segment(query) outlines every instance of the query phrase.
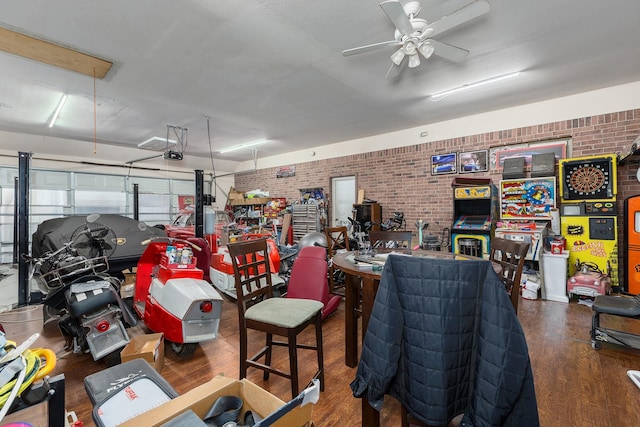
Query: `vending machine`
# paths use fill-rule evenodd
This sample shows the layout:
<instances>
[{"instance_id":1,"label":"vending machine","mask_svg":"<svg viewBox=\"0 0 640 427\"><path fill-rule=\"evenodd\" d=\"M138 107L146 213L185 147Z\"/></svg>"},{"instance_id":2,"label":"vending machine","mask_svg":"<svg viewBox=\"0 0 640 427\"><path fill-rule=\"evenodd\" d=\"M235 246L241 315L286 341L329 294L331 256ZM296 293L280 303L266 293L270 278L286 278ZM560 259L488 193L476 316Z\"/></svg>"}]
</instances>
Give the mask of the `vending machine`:
<instances>
[{"instance_id":1,"label":"vending machine","mask_svg":"<svg viewBox=\"0 0 640 427\"><path fill-rule=\"evenodd\" d=\"M626 291L632 294L640 294L640 195L635 195L624 200L624 209L625 231L626 235L625 244L625 253L626 253L624 269L624 274Z\"/></svg>"},{"instance_id":2,"label":"vending machine","mask_svg":"<svg viewBox=\"0 0 640 427\"><path fill-rule=\"evenodd\" d=\"M475 186L454 187L454 220L451 231L452 245L453 252L487 258L490 253L490 240L493 234L497 217L497 190L494 184L484 184Z\"/></svg>"},{"instance_id":3,"label":"vending machine","mask_svg":"<svg viewBox=\"0 0 640 427\"><path fill-rule=\"evenodd\" d=\"M591 268L597 268L601 273L610 275L612 286L619 286L618 273L617 216L616 196L617 192L617 155L609 154L560 160L560 169L561 227L569 252L569 276L576 274L576 267L583 263Z\"/></svg>"}]
</instances>

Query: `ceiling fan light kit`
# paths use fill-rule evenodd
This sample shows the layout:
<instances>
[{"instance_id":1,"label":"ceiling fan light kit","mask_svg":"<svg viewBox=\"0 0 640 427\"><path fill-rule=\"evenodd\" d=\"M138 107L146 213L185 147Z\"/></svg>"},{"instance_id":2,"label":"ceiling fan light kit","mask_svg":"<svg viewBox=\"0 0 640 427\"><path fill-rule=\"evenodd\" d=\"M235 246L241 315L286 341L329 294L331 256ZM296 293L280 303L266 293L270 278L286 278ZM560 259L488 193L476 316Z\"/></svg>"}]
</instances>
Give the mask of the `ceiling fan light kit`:
<instances>
[{"instance_id":1,"label":"ceiling fan light kit","mask_svg":"<svg viewBox=\"0 0 640 427\"><path fill-rule=\"evenodd\" d=\"M396 28L393 40L347 49L342 52L343 56L349 56L392 46L401 47L390 56L392 64L387 75L387 79L398 75L399 68L403 66L405 57L409 57L407 62L409 68L415 68L421 64L419 54L428 59L435 54L451 61L458 61L466 57L469 51L461 48L431 39L431 37L440 34L486 13L490 10L490 4L485 0L477 0L431 23L416 17L421 9L420 1L408 1L404 6L397 0L388 0L379 4Z\"/></svg>"}]
</instances>

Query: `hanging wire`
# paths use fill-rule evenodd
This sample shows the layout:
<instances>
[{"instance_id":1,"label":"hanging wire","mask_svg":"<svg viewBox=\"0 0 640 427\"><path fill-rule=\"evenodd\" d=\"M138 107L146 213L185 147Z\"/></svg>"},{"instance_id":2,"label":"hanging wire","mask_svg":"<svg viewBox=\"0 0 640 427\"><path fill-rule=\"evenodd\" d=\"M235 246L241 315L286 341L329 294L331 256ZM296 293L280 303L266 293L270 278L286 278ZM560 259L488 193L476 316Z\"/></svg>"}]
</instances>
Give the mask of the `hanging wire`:
<instances>
[{"instance_id":1,"label":"hanging wire","mask_svg":"<svg viewBox=\"0 0 640 427\"><path fill-rule=\"evenodd\" d=\"M96 87L96 70L94 66L93 71L93 95L94 123L94 154L97 154L97 110Z\"/></svg>"},{"instance_id":2,"label":"hanging wire","mask_svg":"<svg viewBox=\"0 0 640 427\"><path fill-rule=\"evenodd\" d=\"M214 163L212 145L210 130L210 117L206 117L207 121L207 131L209 147L211 164L213 173L212 185L211 186L213 187L214 191L213 197L217 200L217 194L216 173Z\"/></svg>"}]
</instances>

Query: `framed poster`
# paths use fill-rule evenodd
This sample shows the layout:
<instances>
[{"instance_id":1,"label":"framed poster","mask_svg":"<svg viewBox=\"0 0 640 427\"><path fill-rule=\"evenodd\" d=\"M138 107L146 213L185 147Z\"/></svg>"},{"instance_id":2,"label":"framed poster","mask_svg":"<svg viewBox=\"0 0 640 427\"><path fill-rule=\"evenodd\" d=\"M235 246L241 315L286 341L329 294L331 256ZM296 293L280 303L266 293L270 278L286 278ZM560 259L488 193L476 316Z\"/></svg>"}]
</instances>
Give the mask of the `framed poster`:
<instances>
[{"instance_id":1,"label":"framed poster","mask_svg":"<svg viewBox=\"0 0 640 427\"><path fill-rule=\"evenodd\" d=\"M501 207L500 218L503 219L551 220L551 212L556 206L556 181L554 176L550 178L536 178L505 180L500 181L500 201Z\"/></svg>"},{"instance_id":2,"label":"framed poster","mask_svg":"<svg viewBox=\"0 0 640 427\"><path fill-rule=\"evenodd\" d=\"M438 155L431 156L431 174L434 175L449 174L456 173L457 163L457 157L456 153L450 153L446 154Z\"/></svg>"},{"instance_id":3,"label":"framed poster","mask_svg":"<svg viewBox=\"0 0 640 427\"><path fill-rule=\"evenodd\" d=\"M488 168L488 150L481 150L477 151L460 152L459 156L459 172L462 173L487 172Z\"/></svg>"},{"instance_id":4,"label":"framed poster","mask_svg":"<svg viewBox=\"0 0 640 427\"><path fill-rule=\"evenodd\" d=\"M537 154L554 153L556 162L567 157L568 153L568 147L569 139L548 142L521 144L510 146L503 146L491 148L489 157L492 169L499 170L503 169L505 158L524 157L525 161L525 169L530 169L533 155Z\"/></svg>"}]
</instances>

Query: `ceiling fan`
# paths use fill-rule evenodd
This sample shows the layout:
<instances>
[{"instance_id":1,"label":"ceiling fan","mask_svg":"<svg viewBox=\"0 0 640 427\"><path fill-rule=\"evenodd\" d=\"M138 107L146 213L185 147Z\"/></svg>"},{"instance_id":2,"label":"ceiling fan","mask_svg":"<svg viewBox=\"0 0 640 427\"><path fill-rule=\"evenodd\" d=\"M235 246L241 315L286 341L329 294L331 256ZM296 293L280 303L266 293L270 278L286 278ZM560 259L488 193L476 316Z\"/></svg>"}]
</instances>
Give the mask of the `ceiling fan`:
<instances>
[{"instance_id":1,"label":"ceiling fan","mask_svg":"<svg viewBox=\"0 0 640 427\"><path fill-rule=\"evenodd\" d=\"M490 4L485 0L477 0L431 23L417 17L421 9L420 1L408 1L404 6L397 0L388 0L379 4L396 28L394 40L371 44L342 51L344 57L388 47L400 47L391 56L392 63L386 76L388 78L396 77L404 64L408 62L408 67L413 68L420 65L420 55L426 59L435 54L452 61L459 61L468 55L469 51L431 38L484 14L490 10Z\"/></svg>"}]
</instances>

